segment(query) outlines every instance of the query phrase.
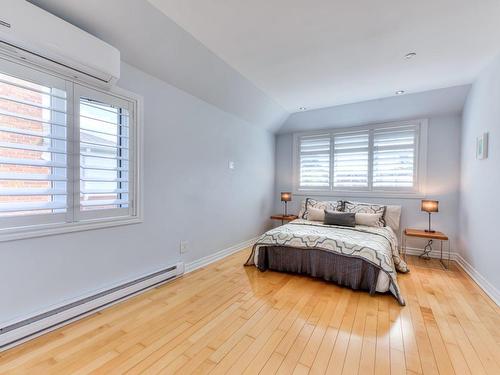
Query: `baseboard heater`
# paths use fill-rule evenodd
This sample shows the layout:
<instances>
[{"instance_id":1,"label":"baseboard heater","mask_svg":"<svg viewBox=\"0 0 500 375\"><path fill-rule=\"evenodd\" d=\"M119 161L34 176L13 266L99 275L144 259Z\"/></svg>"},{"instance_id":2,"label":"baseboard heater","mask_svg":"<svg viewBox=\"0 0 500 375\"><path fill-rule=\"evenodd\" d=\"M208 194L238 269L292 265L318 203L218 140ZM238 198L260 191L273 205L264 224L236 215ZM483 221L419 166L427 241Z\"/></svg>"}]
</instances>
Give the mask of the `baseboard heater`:
<instances>
[{"instance_id":1,"label":"baseboard heater","mask_svg":"<svg viewBox=\"0 0 500 375\"><path fill-rule=\"evenodd\" d=\"M57 328L117 303L158 285L176 278L184 273L184 263L177 264L106 290L104 290L95 294L25 319L0 327L0 351L2 351Z\"/></svg>"}]
</instances>

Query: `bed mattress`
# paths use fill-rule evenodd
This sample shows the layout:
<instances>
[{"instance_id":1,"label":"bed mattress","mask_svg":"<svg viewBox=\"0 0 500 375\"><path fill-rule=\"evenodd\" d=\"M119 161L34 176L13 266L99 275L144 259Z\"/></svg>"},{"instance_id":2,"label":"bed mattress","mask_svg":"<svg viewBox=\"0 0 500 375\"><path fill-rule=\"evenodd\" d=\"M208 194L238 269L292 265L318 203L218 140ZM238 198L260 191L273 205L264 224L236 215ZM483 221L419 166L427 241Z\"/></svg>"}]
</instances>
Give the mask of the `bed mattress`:
<instances>
[{"instance_id":1,"label":"bed mattress","mask_svg":"<svg viewBox=\"0 0 500 375\"><path fill-rule=\"evenodd\" d=\"M300 219L271 230L262 235L257 241L249 258L245 265L254 265L263 270L268 268L290 272L304 273L336 282L341 285L349 286L355 289L365 289L371 292L391 292L402 306L405 303L397 282L397 272L408 272L408 268L405 262L399 257L397 238L391 227L377 227L357 226L353 228L327 225L317 222ZM367 276L363 279L364 271L373 278L374 269L378 270L375 283ZM289 256L285 255L288 248ZM328 262L330 269L324 263ZM365 284L371 280L371 285ZM293 249L302 251L297 253ZM348 276L349 269L352 274ZM272 264L269 268L269 260ZM344 258L339 261L338 257Z\"/></svg>"}]
</instances>

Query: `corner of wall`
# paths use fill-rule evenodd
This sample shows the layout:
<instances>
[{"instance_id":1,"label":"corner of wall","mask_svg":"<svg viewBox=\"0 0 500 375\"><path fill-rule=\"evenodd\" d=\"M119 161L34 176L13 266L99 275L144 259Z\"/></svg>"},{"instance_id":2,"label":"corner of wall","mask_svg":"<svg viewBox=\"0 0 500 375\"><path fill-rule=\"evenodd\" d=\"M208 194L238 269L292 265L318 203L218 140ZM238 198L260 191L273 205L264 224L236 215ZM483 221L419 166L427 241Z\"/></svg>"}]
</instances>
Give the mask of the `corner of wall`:
<instances>
[{"instance_id":1,"label":"corner of wall","mask_svg":"<svg viewBox=\"0 0 500 375\"><path fill-rule=\"evenodd\" d=\"M459 251L468 272L479 283L486 286L484 291L490 290L490 294L498 295L500 288L500 277L496 266L500 261L500 256L494 247L497 242L496 229L497 223L496 216L500 207L497 194L500 178L498 146L498 140L500 136L500 111L498 103L500 102L500 55L480 73L469 92L465 102L462 116L460 172L459 207ZM487 158L481 160L476 157L476 138L483 133L489 133L489 154Z\"/></svg>"}]
</instances>

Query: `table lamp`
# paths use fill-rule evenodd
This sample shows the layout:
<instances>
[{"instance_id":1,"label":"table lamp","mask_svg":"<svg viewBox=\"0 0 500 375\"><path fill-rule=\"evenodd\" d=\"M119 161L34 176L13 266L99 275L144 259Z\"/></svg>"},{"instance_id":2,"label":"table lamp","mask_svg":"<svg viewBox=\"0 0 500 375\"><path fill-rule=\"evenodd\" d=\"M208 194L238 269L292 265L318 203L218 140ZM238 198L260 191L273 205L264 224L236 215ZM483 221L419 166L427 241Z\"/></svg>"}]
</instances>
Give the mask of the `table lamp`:
<instances>
[{"instance_id":1,"label":"table lamp","mask_svg":"<svg viewBox=\"0 0 500 375\"><path fill-rule=\"evenodd\" d=\"M428 217L428 229L425 229L425 232L432 233L436 233L434 232L436 231L431 229L431 213L434 212L438 212L438 208L439 202L435 200L422 200L421 203L421 211L427 212L429 216Z\"/></svg>"},{"instance_id":2,"label":"table lamp","mask_svg":"<svg viewBox=\"0 0 500 375\"><path fill-rule=\"evenodd\" d=\"M291 201L292 199L292 193L290 192L281 192L281 201L284 202L284 216L287 216L287 202Z\"/></svg>"}]
</instances>

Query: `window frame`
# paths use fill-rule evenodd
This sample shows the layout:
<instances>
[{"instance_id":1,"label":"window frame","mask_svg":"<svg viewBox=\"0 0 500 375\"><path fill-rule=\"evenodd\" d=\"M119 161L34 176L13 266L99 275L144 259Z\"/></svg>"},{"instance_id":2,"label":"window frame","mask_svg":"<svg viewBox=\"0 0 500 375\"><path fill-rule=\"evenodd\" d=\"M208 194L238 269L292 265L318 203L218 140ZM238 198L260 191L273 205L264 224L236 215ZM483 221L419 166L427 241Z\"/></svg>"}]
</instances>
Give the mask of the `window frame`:
<instances>
[{"instance_id":1,"label":"window frame","mask_svg":"<svg viewBox=\"0 0 500 375\"><path fill-rule=\"evenodd\" d=\"M143 223L143 196L142 192L143 166L143 96L113 85L108 91L44 69L38 66L20 61L0 54L0 66L5 67L8 73L15 74L20 78L40 83L41 80L65 82L67 106L67 207L66 213L58 214L50 214L19 216L9 218L9 228L4 228L0 225L0 242L36 237L134 224ZM103 211L94 215L81 215L79 189L75 189L75 185L80 183L78 176L80 169L79 147L75 151L74 143L79 142L79 127L74 122L78 113L76 103L79 99L77 93L80 89L84 92L90 90L95 96L114 97L119 101L127 101L130 105L129 113L131 122L129 133L129 153L130 177L129 189L130 205L128 215L112 216L102 213L113 209ZM61 222L60 217L65 217L65 221Z\"/></svg>"},{"instance_id":2,"label":"window frame","mask_svg":"<svg viewBox=\"0 0 500 375\"><path fill-rule=\"evenodd\" d=\"M413 120L409 120L385 123L375 123L366 125L336 128L321 129L319 130L293 133L292 169L293 189L294 194L301 196L308 195L315 196L358 197L375 198L379 197L396 198L408 198L412 199L425 197L426 193L427 165L428 123L428 119L417 119ZM373 157L374 153L373 144L373 130L404 127L406 126L417 126L417 131L415 151L415 183L414 187L410 189L388 188L373 188ZM368 160L368 188L355 187L335 188L333 184L334 182L334 136L337 134L343 134L351 132L362 132L369 131ZM321 134L329 134L331 138L330 161L330 182L328 188L301 188L299 179L300 173L300 138L304 136L312 136Z\"/></svg>"}]
</instances>

